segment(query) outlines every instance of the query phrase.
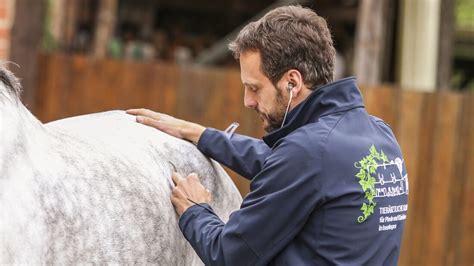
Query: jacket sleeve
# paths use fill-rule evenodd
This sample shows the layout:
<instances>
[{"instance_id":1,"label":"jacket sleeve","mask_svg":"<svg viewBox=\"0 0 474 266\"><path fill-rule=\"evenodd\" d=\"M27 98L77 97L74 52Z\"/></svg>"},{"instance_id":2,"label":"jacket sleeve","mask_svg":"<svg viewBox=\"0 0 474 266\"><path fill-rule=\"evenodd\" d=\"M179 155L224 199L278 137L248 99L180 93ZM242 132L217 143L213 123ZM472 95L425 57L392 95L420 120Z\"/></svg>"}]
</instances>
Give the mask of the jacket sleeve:
<instances>
[{"instance_id":1,"label":"jacket sleeve","mask_svg":"<svg viewBox=\"0 0 474 266\"><path fill-rule=\"evenodd\" d=\"M208 127L203 133L200 138L197 146L200 151L207 156L230 168L242 176L250 180L261 170L264 161L270 152L270 148L261 140L237 134L233 134L230 138L226 133Z\"/></svg>"},{"instance_id":2,"label":"jacket sleeve","mask_svg":"<svg viewBox=\"0 0 474 266\"><path fill-rule=\"evenodd\" d=\"M265 265L287 246L303 226L312 212L322 203L321 188L318 181L320 170L319 159L315 160L304 147L282 143L269 157L262 170L251 182L252 190L244 200L240 209L232 213L226 225L208 208L196 205L186 210L180 218L179 225L185 237L206 265Z\"/></svg>"}]
</instances>

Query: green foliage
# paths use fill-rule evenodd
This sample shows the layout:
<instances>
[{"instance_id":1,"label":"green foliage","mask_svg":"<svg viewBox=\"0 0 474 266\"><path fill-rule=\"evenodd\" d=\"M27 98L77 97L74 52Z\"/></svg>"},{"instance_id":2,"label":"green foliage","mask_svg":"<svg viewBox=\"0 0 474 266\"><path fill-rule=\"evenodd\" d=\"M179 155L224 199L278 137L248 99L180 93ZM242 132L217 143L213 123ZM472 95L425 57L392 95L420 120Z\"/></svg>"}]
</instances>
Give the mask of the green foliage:
<instances>
[{"instance_id":1,"label":"green foliage","mask_svg":"<svg viewBox=\"0 0 474 266\"><path fill-rule=\"evenodd\" d=\"M53 35L51 29L51 14L52 4L51 0L47 0L49 1L46 1L46 16L45 16L43 32L42 47L44 50L49 52L53 51L58 48L58 43L54 36Z\"/></svg>"},{"instance_id":2,"label":"green foliage","mask_svg":"<svg viewBox=\"0 0 474 266\"><path fill-rule=\"evenodd\" d=\"M364 202L360 210L362 211L362 215L358 217L357 221L360 223L364 222L370 215L374 213L374 209L377 203L374 201L375 195L375 187L376 179L371 175L376 173L378 163L384 162L388 162L388 158L382 150L379 153L374 145L372 145L369 150L370 154L366 156L358 162L357 161L354 165L359 171L355 176L359 179L359 183L364 191L365 198L368 202Z\"/></svg>"},{"instance_id":3,"label":"green foliage","mask_svg":"<svg viewBox=\"0 0 474 266\"><path fill-rule=\"evenodd\" d=\"M455 12L456 18L456 27L461 30L469 30L474 31L474 1L472 0L456 0Z\"/></svg>"}]
</instances>

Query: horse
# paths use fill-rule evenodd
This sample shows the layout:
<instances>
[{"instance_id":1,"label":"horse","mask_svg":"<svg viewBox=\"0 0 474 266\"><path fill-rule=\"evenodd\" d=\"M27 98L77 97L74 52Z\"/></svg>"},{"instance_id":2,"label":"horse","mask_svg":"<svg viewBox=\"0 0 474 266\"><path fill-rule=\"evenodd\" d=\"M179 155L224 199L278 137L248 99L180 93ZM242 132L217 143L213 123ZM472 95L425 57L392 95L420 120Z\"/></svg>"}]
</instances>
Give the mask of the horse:
<instances>
[{"instance_id":1,"label":"horse","mask_svg":"<svg viewBox=\"0 0 474 266\"><path fill-rule=\"evenodd\" d=\"M203 184L213 195L211 205L217 215L226 221L233 210L239 209L242 199L233 182L219 164L207 158L192 144L135 122L135 117L120 111L111 111L68 118L43 124L21 103L19 82L15 76L4 67L0 68L0 264L114 264L202 265L202 262L184 238L178 227L178 217L169 199L173 185L171 178L172 170L184 175L194 172L198 174Z\"/></svg>"}]
</instances>

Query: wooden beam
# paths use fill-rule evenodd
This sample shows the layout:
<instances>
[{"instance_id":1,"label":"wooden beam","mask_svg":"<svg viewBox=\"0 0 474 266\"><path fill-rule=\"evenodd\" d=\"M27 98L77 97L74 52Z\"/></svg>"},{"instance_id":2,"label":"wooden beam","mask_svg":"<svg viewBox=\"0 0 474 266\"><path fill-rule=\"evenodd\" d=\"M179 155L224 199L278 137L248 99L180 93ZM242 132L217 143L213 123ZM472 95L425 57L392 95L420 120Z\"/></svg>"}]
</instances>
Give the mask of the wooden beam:
<instances>
[{"instance_id":1,"label":"wooden beam","mask_svg":"<svg viewBox=\"0 0 474 266\"><path fill-rule=\"evenodd\" d=\"M23 93L22 97L24 102L30 109L34 109L34 101L37 77L38 52L40 48L43 35L43 24L46 11L46 1L42 0L35 1L27 0L16 0L15 15L11 33L11 45L10 60L20 66L19 68L14 67L11 69L21 81L23 89Z\"/></svg>"},{"instance_id":2,"label":"wooden beam","mask_svg":"<svg viewBox=\"0 0 474 266\"><path fill-rule=\"evenodd\" d=\"M440 90L445 90L449 89L453 62L453 56L454 30L455 32L454 23L454 0L441 0L440 20L439 39L438 65L437 74L437 85L436 87Z\"/></svg>"},{"instance_id":3,"label":"wooden beam","mask_svg":"<svg viewBox=\"0 0 474 266\"><path fill-rule=\"evenodd\" d=\"M355 46L354 71L359 83L366 85L375 85L381 83L384 63L384 51L385 47L387 23L386 16L388 12L388 0L363 0L360 2L356 33Z\"/></svg>"},{"instance_id":4,"label":"wooden beam","mask_svg":"<svg viewBox=\"0 0 474 266\"><path fill-rule=\"evenodd\" d=\"M440 0L420 0L416 1L410 0L402 0L401 5L400 24L401 22L399 40L401 40L399 58L399 82L403 88L427 91L431 91L435 90L437 77L439 33L440 19Z\"/></svg>"},{"instance_id":5,"label":"wooden beam","mask_svg":"<svg viewBox=\"0 0 474 266\"><path fill-rule=\"evenodd\" d=\"M93 52L94 57L98 58L102 58L106 56L107 50L107 46L114 33L116 18L117 14L118 0L103 0L100 1L96 26L95 29L96 29L95 34Z\"/></svg>"}]
</instances>

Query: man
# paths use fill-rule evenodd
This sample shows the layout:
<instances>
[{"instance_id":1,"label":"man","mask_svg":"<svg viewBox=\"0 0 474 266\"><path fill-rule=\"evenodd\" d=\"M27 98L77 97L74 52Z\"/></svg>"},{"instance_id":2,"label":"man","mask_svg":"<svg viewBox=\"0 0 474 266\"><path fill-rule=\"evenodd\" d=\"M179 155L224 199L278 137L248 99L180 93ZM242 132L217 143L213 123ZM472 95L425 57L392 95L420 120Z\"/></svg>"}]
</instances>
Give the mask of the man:
<instances>
[{"instance_id":1,"label":"man","mask_svg":"<svg viewBox=\"0 0 474 266\"><path fill-rule=\"evenodd\" d=\"M267 132L262 141L237 134L233 135L144 109L128 110L130 114L137 115L137 121L197 144L199 150L251 180L251 191L244 199L240 209L234 212L226 225L215 215L209 205L210 196L194 174L184 178L176 174L172 175L176 185L170 198L180 218L178 226L206 265L324 265L343 264L366 265L397 265L407 204L407 178L400 149L390 128L381 120L367 114L354 77L332 83L335 53L330 33L324 19L308 9L297 6L287 6L272 10L259 20L244 27L229 47L240 62L241 76L245 91L244 104L258 113Z\"/></svg>"}]
</instances>

